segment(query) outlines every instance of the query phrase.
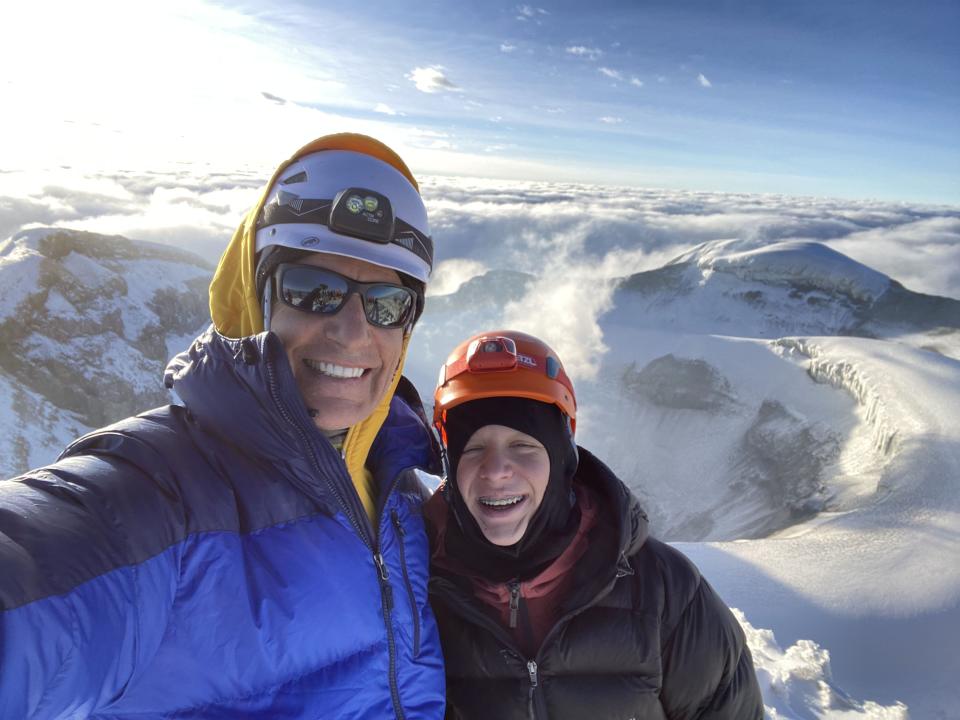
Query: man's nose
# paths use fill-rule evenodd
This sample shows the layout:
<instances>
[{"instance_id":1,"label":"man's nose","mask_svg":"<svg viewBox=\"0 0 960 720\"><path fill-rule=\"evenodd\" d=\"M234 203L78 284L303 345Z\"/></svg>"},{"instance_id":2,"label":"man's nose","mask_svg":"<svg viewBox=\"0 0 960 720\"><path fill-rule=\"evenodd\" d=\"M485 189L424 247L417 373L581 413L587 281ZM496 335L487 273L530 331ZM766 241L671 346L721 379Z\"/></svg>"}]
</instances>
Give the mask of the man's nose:
<instances>
[{"instance_id":1,"label":"man's nose","mask_svg":"<svg viewBox=\"0 0 960 720\"><path fill-rule=\"evenodd\" d=\"M346 300L343 307L335 314L328 318L324 333L327 338L343 346L347 347L364 343L369 339L369 332L370 328L365 315L361 297L354 292Z\"/></svg>"}]
</instances>

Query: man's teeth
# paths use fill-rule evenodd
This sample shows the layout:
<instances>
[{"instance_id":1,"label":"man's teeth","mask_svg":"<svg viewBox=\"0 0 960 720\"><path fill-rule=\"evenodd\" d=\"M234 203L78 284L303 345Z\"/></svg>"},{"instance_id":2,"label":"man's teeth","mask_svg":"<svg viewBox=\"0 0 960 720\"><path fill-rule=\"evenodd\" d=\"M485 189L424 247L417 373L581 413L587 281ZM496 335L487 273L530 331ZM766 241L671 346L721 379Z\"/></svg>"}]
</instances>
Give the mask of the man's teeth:
<instances>
[{"instance_id":1,"label":"man's teeth","mask_svg":"<svg viewBox=\"0 0 960 720\"><path fill-rule=\"evenodd\" d=\"M339 378L359 378L363 373L365 369L357 367L346 367L327 362L304 359L305 364L312 369L328 376Z\"/></svg>"},{"instance_id":2,"label":"man's teeth","mask_svg":"<svg viewBox=\"0 0 960 720\"><path fill-rule=\"evenodd\" d=\"M516 504L523 500L523 495L515 496L500 498L479 498L479 502L482 504L493 507L503 507Z\"/></svg>"}]
</instances>

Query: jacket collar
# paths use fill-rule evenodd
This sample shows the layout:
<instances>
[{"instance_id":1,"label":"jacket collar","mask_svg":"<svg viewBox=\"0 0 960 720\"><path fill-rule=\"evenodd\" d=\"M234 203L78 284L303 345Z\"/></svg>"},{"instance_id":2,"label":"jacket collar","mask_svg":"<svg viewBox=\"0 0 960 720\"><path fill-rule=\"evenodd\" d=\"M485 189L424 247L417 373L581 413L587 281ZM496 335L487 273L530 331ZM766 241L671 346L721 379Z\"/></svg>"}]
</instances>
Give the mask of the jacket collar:
<instances>
[{"instance_id":1,"label":"jacket collar","mask_svg":"<svg viewBox=\"0 0 960 720\"><path fill-rule=\"evenodd\" d=\"M605 512L610 514L617 537L616 544L621 558L628 557L636 553L649 537L649 525L648 518L639 501L624 483L601 461L588 451L579 447L579 464L575 482L581 482L589 487L600 496L602 504L607 506Z\"/></svg>"},{"instance_id":2,"label":"jacket collar","mask_svg":"<svg viewBox=\"0 0 960 720\"><path fill-rule=\"evenodd\" d=\"M164 382L182 401L192 416L206 429L224 437L239 448L252 448L272 459L288 456L292 448L300 442L298 434L313 426L304 403L295 401L299 398L299 391L279 339L270 332L236 339L223 336L211 325L187 350L174 357L167 365Z\"/></svg>"}]
</instances>

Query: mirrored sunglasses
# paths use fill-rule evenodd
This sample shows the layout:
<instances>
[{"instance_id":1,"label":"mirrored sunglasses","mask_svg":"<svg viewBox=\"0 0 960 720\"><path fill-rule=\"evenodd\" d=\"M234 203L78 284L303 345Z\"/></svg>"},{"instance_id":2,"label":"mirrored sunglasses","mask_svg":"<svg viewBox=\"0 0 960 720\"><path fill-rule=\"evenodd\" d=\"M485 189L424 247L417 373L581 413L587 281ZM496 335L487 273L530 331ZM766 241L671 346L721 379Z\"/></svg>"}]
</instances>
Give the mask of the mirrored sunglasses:
<instances>
[{"instance_id":1,"label":"mirrored sunglasses","mask_svg":"<svg viewBox=\"0 0 960 720\"><path fill-rule=\"evenodd\" d=\"M367 321L373 326L383 328L400 328L406 325L413 315L416 301L415 292L404 286L385 282L362 283L327 269L311 265L282 263L275 269L274 282L278 299L290 307L307 312L328 315L337 314L354 292L360 296Z\"/></svg>"}]
</instances>

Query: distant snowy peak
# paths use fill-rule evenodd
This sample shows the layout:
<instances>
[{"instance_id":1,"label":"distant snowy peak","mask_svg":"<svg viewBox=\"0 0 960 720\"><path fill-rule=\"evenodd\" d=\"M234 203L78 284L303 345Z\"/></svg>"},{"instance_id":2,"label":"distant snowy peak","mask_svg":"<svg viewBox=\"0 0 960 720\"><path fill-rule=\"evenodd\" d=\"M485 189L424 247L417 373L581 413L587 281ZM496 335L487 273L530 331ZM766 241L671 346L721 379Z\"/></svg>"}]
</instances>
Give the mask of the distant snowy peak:
<instances>
[{"instance_id":1,"label":"distant snowy peak","mask_svg":"<svg viewBox=\"0 0 960 720\"><path fill-rule=\"evenodd\" d=\"M0 415L8 431L0 440L0 466L5 476L53 459L48 453L53 445L63 445L79 430L112 422L132 413L167 402L168 396L162 384L162 370L171 354L180 350L209 322L206 291L213 268L200 257L168 246L64 229L39 228L21 232L0 244Z\"/></svg>"},{"instance_id":2,"label":"distant snowy peak","mask_svg":"<svg viewBox=\"0 0 960 720\"><path fill-rule=\"evenodd\" d=\"M889 277L855 261L821 243L809 241L789 241L741 250L742 242L734 239L703 244L672 262L679 264L694 264L707 276L710 272L729 273L744 281L808 288L847 295L855 301L870 302L882 295L890 287L891 281Z\"/></svg>"},{"instance_id":3,"label":"distant snowy peak","mask_svg":"<svg viewBox=\"0 0 960 720\"><path fill-rule=\"evenodd\" d=\"M789 241L762 246L739 240L705 242L658 269L639 273L624 279L618 288L607 322L636 327L671 328L690 332L768 338L796 335L886 335L892 327L922 332L939 328L960 329L960 301L914 293L886 276L819 242Z\"/></svg>"}]
</instances>

